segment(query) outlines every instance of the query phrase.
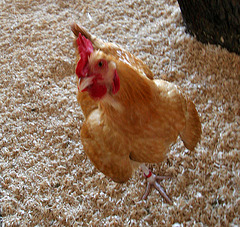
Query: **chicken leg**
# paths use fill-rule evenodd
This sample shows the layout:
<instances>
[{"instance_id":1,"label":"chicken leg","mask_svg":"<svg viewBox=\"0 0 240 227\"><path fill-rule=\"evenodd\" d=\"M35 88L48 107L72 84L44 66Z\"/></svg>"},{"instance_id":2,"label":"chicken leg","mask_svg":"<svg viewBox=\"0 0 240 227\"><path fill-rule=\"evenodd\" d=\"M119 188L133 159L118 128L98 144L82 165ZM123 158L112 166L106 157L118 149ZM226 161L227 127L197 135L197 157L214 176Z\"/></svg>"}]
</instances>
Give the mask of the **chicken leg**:
<instances>
[{"instance_id":1,"label":"chicken leg","mask_svg":"<svg viewBox=\"0 0 240 227\"><path fill-rule=\"evenodd\" d=\"M146 190L142 198L142 199L146 199L150 192L151 187L154 187L169 204L172 204L172 202L158 182L159 181L161 180L170 178L170 176L157 176L150 171L145 165L146 164L141 164L140 166L142 171L144 175L147 179L147 185Z\"/></svg>"}]
</instances>

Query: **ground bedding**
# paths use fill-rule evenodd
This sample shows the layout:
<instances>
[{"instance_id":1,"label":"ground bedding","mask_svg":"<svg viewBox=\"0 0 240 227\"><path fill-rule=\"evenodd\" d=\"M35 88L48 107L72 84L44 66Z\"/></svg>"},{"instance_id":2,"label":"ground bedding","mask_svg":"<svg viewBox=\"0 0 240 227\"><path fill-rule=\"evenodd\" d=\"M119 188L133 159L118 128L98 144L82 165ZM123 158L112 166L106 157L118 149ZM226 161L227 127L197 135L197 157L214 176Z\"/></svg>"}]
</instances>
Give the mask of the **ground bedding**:
<instances>
[{"instance_id":1,"label":"ground bedding","mask_svg":"<svg viewBox=\"0 0 240 227\"><path fill-rule=\"evenodd\" d=\"M202 44L186 34L178 4L176 0L158 1L61 1L46 0L38 1L1 1L0 48L1 52L0 65L0 182L0 208L4 226L82 226L86 225L95 226L173 226L240 226L240 170L239 165L240 155L239 150L240 112L239 103L240 57L217 46ZM146 201L140 200L146 183L140 171L136 171L131 179L125 184L116 184L95 169L84 153L79 134L83 120L83 116L76 99L75 62L71 31L69 25L73 21L81 24L103 39L120 44L147 63L154 73L156 78L162 78L172 82L185 90L194 102L201 118L203 134L201 142L193 153L184 148L180 140L172 147L165 162L149 166L154 173L171 174L174 178L161 182L173 201L173 206L166 204L156 191L152 192Z\"/></svg>"}]
</instances>

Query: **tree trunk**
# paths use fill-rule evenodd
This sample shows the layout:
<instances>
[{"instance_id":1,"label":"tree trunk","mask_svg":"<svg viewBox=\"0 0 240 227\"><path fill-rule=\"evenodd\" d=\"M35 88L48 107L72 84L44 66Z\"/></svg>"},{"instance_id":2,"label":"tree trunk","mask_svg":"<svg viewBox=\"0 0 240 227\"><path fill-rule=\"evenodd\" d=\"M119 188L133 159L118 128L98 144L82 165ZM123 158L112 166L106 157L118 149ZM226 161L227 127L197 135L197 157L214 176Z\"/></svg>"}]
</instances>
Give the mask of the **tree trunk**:
<instances>
[{"instance_id":1,"label":"tree trunk","mask_svg":"<svg viewBox=\"0 0 240 227\"><path fill-rule=\"evenodd\" d=\"M240 54L240 0L178 0L179 5L181 10L184 22L186 25L187 30L191 35L195 35L198 40L204 43L218 44L226 48L230 51L235 53Z\"/></svg>"}]
</instances>

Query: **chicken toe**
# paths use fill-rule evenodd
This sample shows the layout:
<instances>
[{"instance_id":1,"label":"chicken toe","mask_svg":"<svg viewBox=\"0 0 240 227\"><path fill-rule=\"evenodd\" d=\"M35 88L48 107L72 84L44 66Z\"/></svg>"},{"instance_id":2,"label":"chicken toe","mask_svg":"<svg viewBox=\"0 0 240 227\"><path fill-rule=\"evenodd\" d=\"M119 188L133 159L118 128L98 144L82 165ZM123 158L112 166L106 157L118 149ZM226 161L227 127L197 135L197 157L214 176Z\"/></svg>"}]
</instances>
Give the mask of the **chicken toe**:
<instances>
[{"instance_id":1,"label":"chicken toe","mask_svg":"<svg viewBox=\"0 0 240 227\"><path fill-rule=\"evenodd\" d=\"M147 186L144 194L142 198L142 199L146 199L150 192L152 187L154 187L161 195L169 204L172 204L172 202L170 198L167 195L164 190L159 183L159 181L164 179L168 179L171 177L169 176L157 176L150 171L145 165L141 165L141 168L144 174L147 179ZM149 172L148 173L148 174L145 173Z\"/></svg>"}]
</instances>

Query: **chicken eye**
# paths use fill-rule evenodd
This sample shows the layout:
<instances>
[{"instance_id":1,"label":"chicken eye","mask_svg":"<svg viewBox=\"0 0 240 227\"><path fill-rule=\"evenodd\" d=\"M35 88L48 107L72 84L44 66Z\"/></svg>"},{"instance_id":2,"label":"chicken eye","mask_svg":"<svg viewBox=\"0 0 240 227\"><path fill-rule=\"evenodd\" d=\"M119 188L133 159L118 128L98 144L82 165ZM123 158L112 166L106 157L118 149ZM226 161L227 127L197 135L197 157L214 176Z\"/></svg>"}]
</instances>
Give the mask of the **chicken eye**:
<instances>
[{"instance_id":1,"label":"chicken eye","mask_svg":"<svg viewBox=\"0 0 240 227\"><path fill-rule=\"evenodd\" d=\"M95 66L95 70L106 70L108 68L108 64L106 60L102 59L101 59L97 61Z\"/></svg>"},{"instance_id":2,"label":"chicken eye","mask_svg":"<svg viewBox=\"0 0 240 227\"><path fill-rule=\"evenodd\" d=\"M103 62L101 61L99 61L98 66L101 68L103 66Z\"/></svg>"}]
</instances>

